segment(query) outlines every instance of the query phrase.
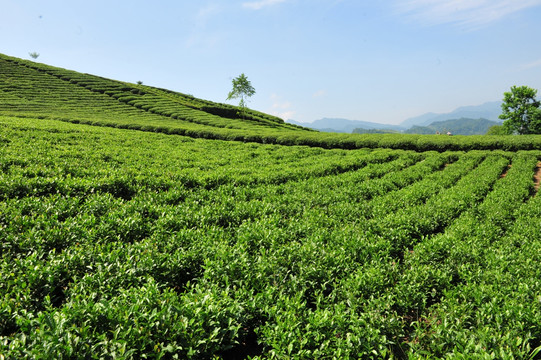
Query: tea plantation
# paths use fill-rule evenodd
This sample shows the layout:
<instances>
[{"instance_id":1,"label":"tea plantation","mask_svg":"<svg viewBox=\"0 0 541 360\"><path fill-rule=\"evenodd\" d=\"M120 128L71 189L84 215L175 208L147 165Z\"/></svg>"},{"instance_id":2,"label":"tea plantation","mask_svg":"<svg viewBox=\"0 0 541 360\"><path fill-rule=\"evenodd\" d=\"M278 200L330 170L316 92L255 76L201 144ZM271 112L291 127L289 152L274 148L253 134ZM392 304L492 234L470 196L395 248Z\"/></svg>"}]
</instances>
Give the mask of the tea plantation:
<instances>
[{"instance_id":1,"label":"tea plantation","mask_svg":"<svg viewBox=\"0 0 541 360\"><path fill-rule=\"evenodd\" d=\"M541 136L494 136L460 137L322 134L285 123L280 119L250 109L245 119L238 118L236 108L153 87L119 82L0 55L0 359L267 359L385 359L390 358L541 359L541 197L538 190L541 171Z\"/></svg>"}]
</instances>

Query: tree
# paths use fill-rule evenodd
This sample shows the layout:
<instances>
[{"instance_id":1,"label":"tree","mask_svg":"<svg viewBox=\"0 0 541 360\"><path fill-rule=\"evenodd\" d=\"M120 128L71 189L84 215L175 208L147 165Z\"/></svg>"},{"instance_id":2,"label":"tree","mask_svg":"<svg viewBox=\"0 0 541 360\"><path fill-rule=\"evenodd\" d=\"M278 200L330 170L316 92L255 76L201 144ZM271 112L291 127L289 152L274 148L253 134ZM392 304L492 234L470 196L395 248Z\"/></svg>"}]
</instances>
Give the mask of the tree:
<instances>
[{"instance_id":1,"label":"tree","mask_svg":"<svg viewBox=\"0 0 541 360\"><path fill-rule=\"evenodd\" d=\"M506 128L502 125L492 125L487 131L486 135L508 135L509 133Z\"/></svg>"},{"instance_id":2,"label":"tree","mask_svg":"<svg viewBox=\"0 0 541 360\"><path fill-rule=\"evenodd\" d=\"M252 86L250 82L247 78L243 72L242 74L232 80L233 89L229 93L227 99L228 100L240 98L239 106L240 108L240 112L243 118L245 113L246 105L245 98L250 97L255 94L255 90Z\"/></svg>"},{"instance_id":3,"label":"tree","mask_svg":"<svg viewBox=\"0 0 541 360\"><path fill-rule=\"evenodd\" d=\"M502 107L502 113L498 118L505 120L503 126L508 133L529 134L541 134L541 102L536 99L537 90L524 86L512 86L510 92L505 92Z\"/></svg>"},{"instance_id":4,"label":"tree","mask_svg":"<svg viewBox=\"0 0 541 360\"><path fill-rule=\"evenodd\" d=\"M29 56L33 58L33 59L37 59L38 58L40 54L36 52L31 52L33 53L29 53Z\"/></svg>"}]
</instances>

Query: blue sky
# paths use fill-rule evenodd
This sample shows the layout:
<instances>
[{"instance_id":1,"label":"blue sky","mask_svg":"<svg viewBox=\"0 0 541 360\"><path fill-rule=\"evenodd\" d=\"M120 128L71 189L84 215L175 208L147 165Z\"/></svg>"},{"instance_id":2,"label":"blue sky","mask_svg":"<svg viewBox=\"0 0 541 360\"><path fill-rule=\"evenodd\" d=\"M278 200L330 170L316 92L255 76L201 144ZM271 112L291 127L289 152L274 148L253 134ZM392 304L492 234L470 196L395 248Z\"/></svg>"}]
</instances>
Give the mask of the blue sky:
<instances>
[{"instance_id":1,"label":"blue sky","mask_svg":"<svg viewBox=\"0 0 541 360\"><path fill-rule=\"evenodd\" d=\"M248 104L251 108L307 123L326 116L396 124L407 118L427 112L449 112L457 107L499 100L512 85L526 85L541 91L541 0L400 0L378 1L344 0L146 0L92 0L0 0L0 53L28 59L28 52L38 52L43 63L120 80L162 87L218 102L225 102L233 78L244 72L257 91Z\"/></svg>"}]
</instances>

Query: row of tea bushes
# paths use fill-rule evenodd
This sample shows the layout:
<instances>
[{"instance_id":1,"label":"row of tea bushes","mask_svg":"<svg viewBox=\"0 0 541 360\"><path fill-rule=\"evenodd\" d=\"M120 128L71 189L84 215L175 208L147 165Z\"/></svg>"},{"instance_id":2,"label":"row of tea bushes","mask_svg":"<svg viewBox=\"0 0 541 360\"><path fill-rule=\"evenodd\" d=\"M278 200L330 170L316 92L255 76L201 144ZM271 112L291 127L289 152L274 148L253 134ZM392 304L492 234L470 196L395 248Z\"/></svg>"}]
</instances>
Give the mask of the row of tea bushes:
<instances>
[{"instance_id":1,"label":"row of tea bushes","mask_svg":"<svg viewBox=\"0 0 541 360\"><path fill-rule=\"evenodd\" d=\"M439 151L501 150L512 151L541 149L541 135L519 136L456 136L393 134L349 134L321 133L289 124L271 116L251 111L245 119L231 116L236 108L210 102L170 91L141 85L125 83L0 55L0 99L3 104L0 114L64 120L70 122L187 136L199 138L284 145L304 145L312 147L349 149L372 148L387 148L420 151Z\"/></svg>"}]
</instances>

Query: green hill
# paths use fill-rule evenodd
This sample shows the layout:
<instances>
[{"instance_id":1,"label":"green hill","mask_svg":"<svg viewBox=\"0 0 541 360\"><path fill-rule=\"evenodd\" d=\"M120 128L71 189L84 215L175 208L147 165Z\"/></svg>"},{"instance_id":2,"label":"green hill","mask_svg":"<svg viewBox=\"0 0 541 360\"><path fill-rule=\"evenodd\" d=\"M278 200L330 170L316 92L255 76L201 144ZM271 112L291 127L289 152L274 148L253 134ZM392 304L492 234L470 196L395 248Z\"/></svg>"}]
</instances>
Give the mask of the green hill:
<instances>
[{"instance_id":1,"label":"green hill","mask_svg":"<svg viewBox=\"0 0 541 360\"><path fill-rule=\"evenodd\" d=\"M250 109L242 120L238 117L236 107L203 100L187 95L153 87L116 81L11 57L0 55L0 100L2 104L1 113L6 115L33 116L69 121L136 129L147 127L154 130L170 131L181 134L189 133L205 135L211 132L223 137L243 131L265 129L275 134L285 130L294 131L302 128L284 123L282 119L255 111Z\"/></svg>"},{"instance_id":2,"label":"green hill","mask_svg":"<svg viewBox=\"0 0 541 360\"><path fill-rule=\"evenodd\" d=\"M230 105L215 103L164 89L112 80L7 56L0 54L0 115L60 120L68 122L191 136L189 137L287 145L305 145L314 147L347 149L376 148L408 149L421 151L432 150L437 151L483 149L522 150L541 149L541 137L535 136L507 137L491 136L463 138L458 137L446 138L407 134L346 134L322 133L284 122L279 118L249 109L244 119L237 116L237 108Z\"/></svg>"},{"instance_id":3,"label":"green hill","mask_svg":"<svg viewBox=\"0 0 541 360\"><path fill-rule=\"evenodd\" d=\"M461 119L456 119L434 122L426 126L414 126L404 132L410 134L433 134L437 133L446 134L448 131L454 135L482 135L486 134L489 128L496 125L501 125L501 122L498 122L480 118L481 119L459 118Z\"/></svg>"},{"instance_id":4,"label":"green hill","mask_svg":"<svg viewBox=\"0 0 541 360\"><path fill-rule=\"evenodd\" d=\"M357 135L324 134L285 124L278 119L252 110L246 119L237 119L235 108L156 88L120 82L0 56L0 359L276 359L497 358L535 359L541 351L541 241L540 150L517 150L537 143L536 137L446 136L377 134ZM465 151L479 146L491 149Z\"/></svg>"}]
</instances>

